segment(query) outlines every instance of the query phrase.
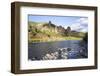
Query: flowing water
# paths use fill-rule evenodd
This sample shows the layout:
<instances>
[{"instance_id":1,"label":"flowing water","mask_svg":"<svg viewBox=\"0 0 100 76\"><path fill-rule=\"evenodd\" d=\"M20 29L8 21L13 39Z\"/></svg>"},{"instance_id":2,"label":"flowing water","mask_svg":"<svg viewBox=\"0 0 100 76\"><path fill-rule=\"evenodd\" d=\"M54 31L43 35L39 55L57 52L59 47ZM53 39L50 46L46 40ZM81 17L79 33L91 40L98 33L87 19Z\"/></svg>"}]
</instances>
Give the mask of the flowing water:
<instances>
[{"instance_id":1,"label":"flowing water","mask_svg":"<svg viewBox=\"0 0 100 76\"><path fill-rule=\"evenodd\" d=\"M89 57L86 55L88 55L87 46L85 45L87 47L81 46L80 45L81 41L79 40L65 40L67 41L62 41L48 42L44 42L30 43L28 45L28 59L31 60L43 60L43 57L47 54L58 52L59 52L58 48L69 48L72 50L68 51L66 49L67 52L66 59L74 59L85 58ZM59 58L62 59L63 59L63 57ZM86 49L83 49L84 48Z\"/></svg>"}]
</instances>

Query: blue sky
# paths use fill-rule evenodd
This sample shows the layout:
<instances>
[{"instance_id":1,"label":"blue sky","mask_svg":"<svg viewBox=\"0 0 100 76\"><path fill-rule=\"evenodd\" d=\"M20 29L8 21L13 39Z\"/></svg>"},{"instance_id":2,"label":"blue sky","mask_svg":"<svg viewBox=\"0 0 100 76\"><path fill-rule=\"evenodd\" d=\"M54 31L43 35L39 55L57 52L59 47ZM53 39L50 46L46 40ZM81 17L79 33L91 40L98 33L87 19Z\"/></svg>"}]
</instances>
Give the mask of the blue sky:
<instances>
[{"instance_id":1,"label":"blue sky","mask_svg":"<svg viewBox=\"0 0 100 76\"><path fill-rule=\"evenodd\" d=\"M58 26L64 26L62 27L67 28L69 25L72 29L73 30L84 32L87 32L88 30L88 18L86 17L70 16L50 16L36 15L28 15L28 21L39 22L47 22L51 21L52 23L57 25Z\"/></svg>"}]
</instances>

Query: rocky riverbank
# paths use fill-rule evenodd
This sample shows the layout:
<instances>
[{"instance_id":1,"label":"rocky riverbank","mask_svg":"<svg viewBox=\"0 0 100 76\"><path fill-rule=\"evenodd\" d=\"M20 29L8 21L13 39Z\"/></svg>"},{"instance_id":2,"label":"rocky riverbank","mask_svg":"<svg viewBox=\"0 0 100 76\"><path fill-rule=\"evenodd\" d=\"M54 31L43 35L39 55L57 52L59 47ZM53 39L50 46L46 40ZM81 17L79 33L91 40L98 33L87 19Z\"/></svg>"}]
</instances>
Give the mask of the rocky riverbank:
<instances>
[{"instance_id":1,"label":"rocky riverbank","mask_svg":"<svg viewBox=\"0 0 100 76\"><path fill-rule=\"evenodd\" d=\"M78 58L83 58L84 55L86 57L87 56L86 53L83 48L78 51L76 51L70 48L58 48L58 50L56 52L48 53L43 56L41 60L52 60L65 59L69 59L73 58L71 59ZM32 58L31 60L38 60L36 58Z\"/></svg>"}]
</instances>

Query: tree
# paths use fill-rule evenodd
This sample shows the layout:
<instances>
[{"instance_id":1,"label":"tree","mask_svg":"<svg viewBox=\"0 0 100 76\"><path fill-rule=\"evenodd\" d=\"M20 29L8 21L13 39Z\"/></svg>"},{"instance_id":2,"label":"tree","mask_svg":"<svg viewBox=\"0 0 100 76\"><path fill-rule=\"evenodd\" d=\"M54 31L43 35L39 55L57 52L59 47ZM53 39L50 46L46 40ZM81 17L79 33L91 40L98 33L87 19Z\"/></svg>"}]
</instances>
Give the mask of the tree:
<instances>
[{"instance_id":1,"label":"tree","mask_svg":"<svg viewBox=\"0 0 100 76\"><path fill-rule=\"evenodd\" d=\"M87 44L88 40L88 33L86 33L84 39L83 37L83 42L84 40Z\"/></svg>"}]
</instances>

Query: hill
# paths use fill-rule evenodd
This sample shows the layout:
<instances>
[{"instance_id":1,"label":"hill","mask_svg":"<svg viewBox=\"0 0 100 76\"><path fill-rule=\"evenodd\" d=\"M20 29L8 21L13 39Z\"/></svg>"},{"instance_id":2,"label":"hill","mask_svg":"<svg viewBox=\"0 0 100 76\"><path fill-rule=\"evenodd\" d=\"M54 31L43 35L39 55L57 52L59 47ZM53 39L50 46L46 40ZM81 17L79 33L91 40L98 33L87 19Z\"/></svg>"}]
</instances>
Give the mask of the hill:
<instances>
[{"instance_id":1,"label":"hill","mask_svg":"<svg viewBox=\"0 0 100 76\"><path fill-rule=\"evenodd\" d=\"M71 27L67 27L67 29L63 28L65 27L59 26L58 26L54 24L50 21L48 23L44 22L28 22L28 38L29 42L39 42L52 41L56 41L61 40L72 39L70 38L75 39L82 39L80 38L84 37L85 33L81 32L78 32L71 30Z\"/></svg>"}]
</instances>

